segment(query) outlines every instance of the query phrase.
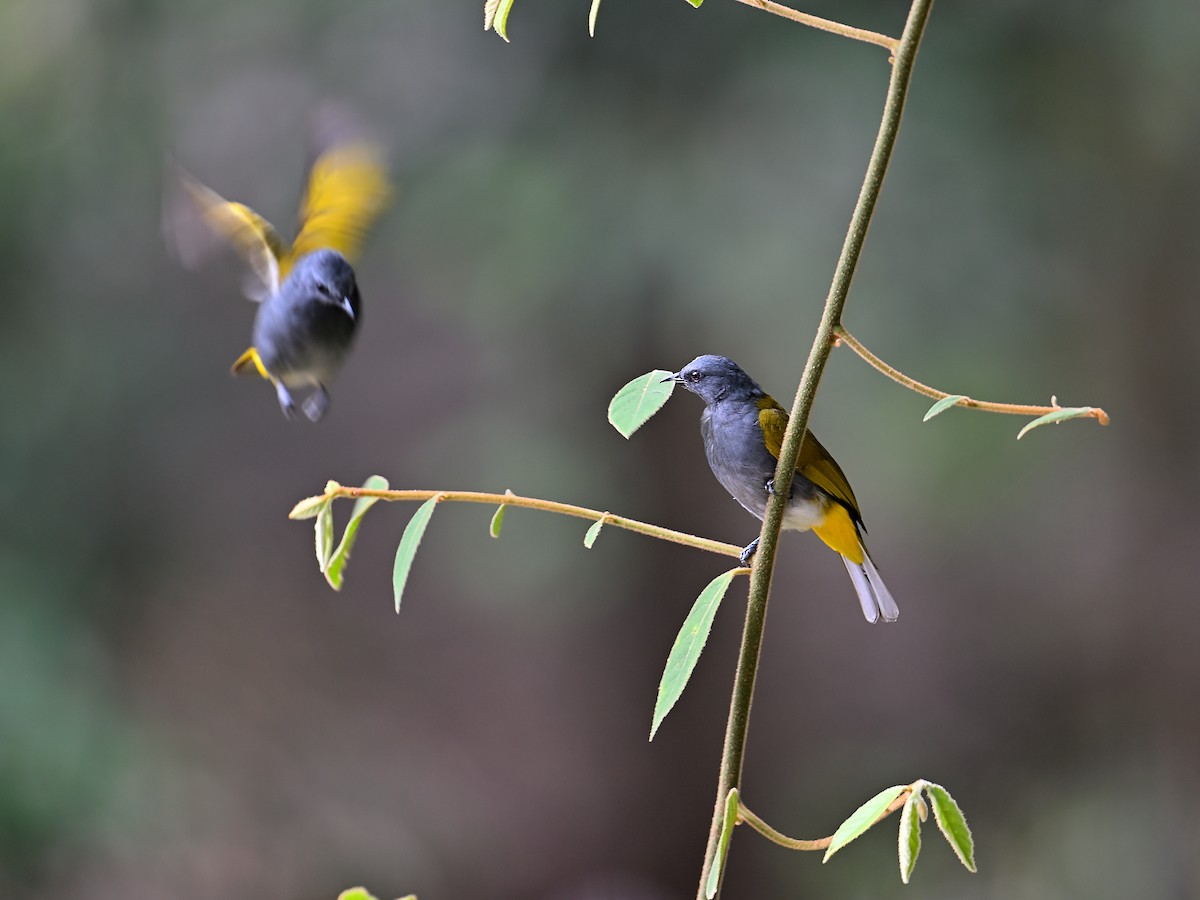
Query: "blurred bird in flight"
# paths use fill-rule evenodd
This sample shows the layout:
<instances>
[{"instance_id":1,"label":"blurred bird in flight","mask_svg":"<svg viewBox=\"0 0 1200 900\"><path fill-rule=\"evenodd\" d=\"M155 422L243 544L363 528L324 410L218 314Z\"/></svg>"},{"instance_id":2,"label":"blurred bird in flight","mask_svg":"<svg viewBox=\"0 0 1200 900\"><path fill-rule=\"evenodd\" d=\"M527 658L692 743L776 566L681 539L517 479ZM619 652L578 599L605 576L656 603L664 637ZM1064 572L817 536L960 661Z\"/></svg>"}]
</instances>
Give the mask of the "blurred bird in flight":
<instances>
[{"instance_id":1,"label":"blurred bird in flight","mask_svg":"<svg viewBox=\"0 0 1200 900\"><path fill-rule=\"evenodd\" d=\"M168 239L185 265L196 265L209 253L214 235L225 240L249 263L253 275L245 293L260 303L253 327L251 346L232 364L233 374L257 374L273 384L283 414L292 419L298 410L292 391L310 391L299 405L307 419L317 422L330 407L329 383L345 361L361 321L362 301L350 260L357 256L368 229L386 205L390 190L380 147L365 138L341 133L326 140L311 169L306 193L300 207L297 237L289 247L270 223L248 206L224 198L175 166L165 216Z\"/></svg>"}]
</instances>

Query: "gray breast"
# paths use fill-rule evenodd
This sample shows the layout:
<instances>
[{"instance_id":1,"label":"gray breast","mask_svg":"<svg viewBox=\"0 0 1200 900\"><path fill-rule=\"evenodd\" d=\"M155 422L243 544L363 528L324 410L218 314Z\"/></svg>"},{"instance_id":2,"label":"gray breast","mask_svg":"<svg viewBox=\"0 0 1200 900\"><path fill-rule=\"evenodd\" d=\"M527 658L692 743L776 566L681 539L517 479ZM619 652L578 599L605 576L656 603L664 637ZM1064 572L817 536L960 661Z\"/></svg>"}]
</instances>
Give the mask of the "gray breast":
<instances>
[{"instance_id":1,"label":"gray breast","mask_svg":"<svg viewBox=\"0 0 1200 900\"><path fill-rule=\"evenodd\" d=\"M701 417L701 430L706 453L711 469L718 480L742 506L760 519L764 513L767 499L766 483L774 474L776 461L766 449L758 419L758 409L752 404L738 404L734 407L724 403L717 403L705 410Z\"/></svg>"}]
</instances>

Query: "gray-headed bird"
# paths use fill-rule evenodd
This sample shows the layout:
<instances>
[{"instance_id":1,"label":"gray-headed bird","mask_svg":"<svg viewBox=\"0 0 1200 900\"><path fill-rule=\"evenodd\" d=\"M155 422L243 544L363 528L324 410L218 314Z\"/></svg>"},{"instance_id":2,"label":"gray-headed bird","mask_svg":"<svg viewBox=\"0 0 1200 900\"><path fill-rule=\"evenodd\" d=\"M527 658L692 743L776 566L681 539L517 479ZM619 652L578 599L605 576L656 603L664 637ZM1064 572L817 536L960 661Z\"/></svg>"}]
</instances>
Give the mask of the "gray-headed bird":
<instances>
[{"instance_id":1,"label":"gray-headed bird","mask_svg":"<svg viewBox=\"0 0 1200 900\"><path fill-rule=\"evenodd\" d=\"M283 413L291 419L298 409L292 392L309 391L299 406L307 418L316 423L330 406L329 383L345 361L361 321L362 301L350 260L357 255L367 231L386 204L390 190L380 148L368 140L333 142L314 162L300 211L297 237L288 247L273 226L248 206L227 200L177 167L174 180L184 203L168 201L167 233L184 263L197 263L211 242L199 236L191 220L198 218L208 233L226 239L248 262L254 276L245 293L260 303L253 327L251 346L232 364L233 374L257 374L273 384Z\"/></svg>"},{"instance_id":2,"label":"gray-headed bird","mask_svg":"<svg viewBox=\"0 0 1200 900\"><path fill-rule=\"evenodd\" d=\"M744 508L761 520L764 516L789 416L787 412L734 362L725 357L708 355L696 358L672 377L675 381L700 397L707 406L701 416L701 431L707 459L716 478ZM864 615L869 622L896 620L900 611L881 578L862 540L862 518L854 493L841 467L809 431L804 434L782 524L783 529L813 530L821 540L840 555L854 585ZM743 564L747 564L759 544L757 538L741 552Z\"/></svg>"}]
</instances>

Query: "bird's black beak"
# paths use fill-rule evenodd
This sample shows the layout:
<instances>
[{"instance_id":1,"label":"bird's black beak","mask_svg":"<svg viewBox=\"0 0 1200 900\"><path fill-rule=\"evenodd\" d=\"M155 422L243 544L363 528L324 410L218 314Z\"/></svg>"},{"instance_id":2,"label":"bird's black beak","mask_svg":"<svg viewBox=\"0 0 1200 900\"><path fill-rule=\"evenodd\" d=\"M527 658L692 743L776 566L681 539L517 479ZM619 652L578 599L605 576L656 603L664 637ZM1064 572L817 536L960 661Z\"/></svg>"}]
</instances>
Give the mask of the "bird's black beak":
<instances>
[{"instance_id":1,"label":"bird's black beak","mask_svg":"<svg viewBox=\"0 0 1200 900\"><path fill-rule=\"evenodd\" d=\"M356 320L355 312L349 296L345 296L339 305L348 315L352 320Z\"/></svg>"},{"instance_id":2,"label":"bird's black beak","mask_svg":"<svg viewBox=\"0 0 1200 900\"><path fill-rule=\"evenodd\" d=\"M677 383L683 383L682 372L676 372L662 379L660 383L674 382Z\"/></svg>"}]
</instances>

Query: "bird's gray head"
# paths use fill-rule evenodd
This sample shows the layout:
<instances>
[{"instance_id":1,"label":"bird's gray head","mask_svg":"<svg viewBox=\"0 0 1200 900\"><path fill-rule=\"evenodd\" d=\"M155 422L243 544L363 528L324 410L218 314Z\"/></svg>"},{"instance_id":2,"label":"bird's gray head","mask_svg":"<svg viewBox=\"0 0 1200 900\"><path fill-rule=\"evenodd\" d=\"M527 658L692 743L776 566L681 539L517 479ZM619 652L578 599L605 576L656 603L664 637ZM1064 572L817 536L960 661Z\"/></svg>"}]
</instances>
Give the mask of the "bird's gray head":
<instances>
[{"instance_id":1,"label":"bird's gray head","mask_svg":"<svg viewBox=\"0 0 1200 900\"><path fill-rule=\"evenodd\" d=\"M762 390L736 363L725 357L713 355L704 355L696 358L673 376L674 380L703 399L707 406L727 399L752 399L762 395Z\"/></svg>"},{"instance_id":2,"label":"bird's gray head","mask_svg":"<svg viewBox=\"0 0 1200 900\"><path fill-rule=\"evenodd\" d=\"M332 249L321 249L306 255L299 260L290 276L305 288L307 293L317 302L331 304L344 310L351 319L357 320L360 313L361 300L357 286L354 271L344 256Z\"/></svg>"}]
</instances>

